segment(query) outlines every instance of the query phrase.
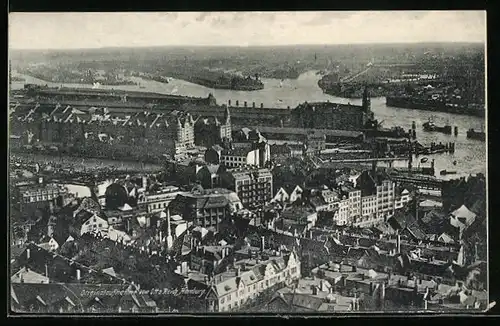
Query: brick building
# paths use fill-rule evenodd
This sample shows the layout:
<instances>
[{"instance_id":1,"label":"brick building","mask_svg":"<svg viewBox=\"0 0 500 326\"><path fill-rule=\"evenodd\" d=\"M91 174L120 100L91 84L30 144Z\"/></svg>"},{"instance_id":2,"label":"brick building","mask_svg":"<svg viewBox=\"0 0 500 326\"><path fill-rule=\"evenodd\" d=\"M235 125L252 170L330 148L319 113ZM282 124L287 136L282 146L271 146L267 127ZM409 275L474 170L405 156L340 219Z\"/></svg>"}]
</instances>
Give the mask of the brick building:
<instances>
[{"instance_id":1,"label":"brick building","mask_svg":"<svg viewBox=\"0 0 500 326\"><path fill-rule=\"evenodd\" d=\"M26 132L24 142L32 145L53 146L62 151L75 152L90 156L115 158L130 157L145 159L162 156L162 154L175 155L194 147L194 119L189 113L185 114L177 111L167 114L145 111L134 114L120 113L111 114L105 109L98 109L92 108L85 112L68 107L57 106L51 110L39 106L20 119Z\"/></svg>"},{"instance_id":2,"label":"brick building","mask_svg":"<svg viewBox=\"0 0 500 326\"><path fill-rule=\"evenodd\" d=\"M367 122L373 119L374 116L371 107L368 91L366 87L363 96L363 101L361 106L348 104L343 104L326 102L310 103L305 102L293 110L291 114L292 123L295 127L302 128L327 129L340 130L359 130L363 129Z\"/></svg>"},{"instance_id":3,"label":"brick building","mask_svg":"<svg viewBox=\"0 0 500 326\"><path fill-rule=\"evenodd\" d=\"M233 141L232 140L232 129L230 112L228 107L225 108L224 116L222 122L216 117L211 118L199 119L195 125L195 142L197 145L209 147L214 145L218 145Z\"/></svg>"}]
</instances>

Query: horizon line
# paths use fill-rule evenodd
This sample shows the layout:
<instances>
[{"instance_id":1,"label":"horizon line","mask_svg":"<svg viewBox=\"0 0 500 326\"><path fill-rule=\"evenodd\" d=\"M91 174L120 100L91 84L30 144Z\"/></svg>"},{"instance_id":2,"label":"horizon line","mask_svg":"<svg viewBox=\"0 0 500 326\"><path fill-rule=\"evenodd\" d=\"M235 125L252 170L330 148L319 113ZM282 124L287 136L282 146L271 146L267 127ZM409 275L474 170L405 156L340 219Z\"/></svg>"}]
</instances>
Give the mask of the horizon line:
<instances>
[{"instance_id":1,"label":"horizon line","mask_svg":"<svg viewBox=\"0 0 500 326\"><path fill-rule=\"evenodd\" d=\"M128 46L111 46L95 47L73 48L9 48L9 51L63 51L94 50L117 49L123 48L124 49L134 49L157 48L192 48L196 47L213 48L217 47L240 48L278 47L301 46L342 46L375 45L394 45L417 44L457 44L484 45L486 44L486 40L484 41L417 41L395 42L365 42L343 43L333 43L323 44L313 43L309 44L305 43L295 44L266 44L244 45L199 45L187 44L165 45L150 45Z\"/></svg>"}]
</instances>

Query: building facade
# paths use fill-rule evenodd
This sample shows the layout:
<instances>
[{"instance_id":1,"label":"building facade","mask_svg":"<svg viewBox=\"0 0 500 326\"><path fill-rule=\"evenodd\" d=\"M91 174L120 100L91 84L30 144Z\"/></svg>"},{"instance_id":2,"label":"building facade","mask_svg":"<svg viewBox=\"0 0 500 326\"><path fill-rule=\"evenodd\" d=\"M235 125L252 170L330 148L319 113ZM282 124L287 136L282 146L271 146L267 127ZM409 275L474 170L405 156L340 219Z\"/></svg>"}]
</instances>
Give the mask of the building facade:
<instances>
[{"instance_id":1,"label":"building facade","mask_svg":"<svg viewBox=\"0 0 500 326\"><path fill-rule=\"evenodd\" d=\"M273 197L273 177L271 172L266 168L258 168L247 167L243 168L239 168L227 171L221 175L221 183L223 186L236 192L244 207L262 206L266 203L270 202Z\"/></svg>"},{"instance_id":2,"label":"building facade","mask_svg":"<svg viewBox=\"0 0 500 326\"><path fill-rule=\"evenodd\" d=\"M148 192L140 193L137 200L137 206L140 208L145 208L147 213L155 213L160 212L166 209L171 201L174 200L177 195L181 193L178 187L169 186L165 188L155 192Z\"/></svg>"},{"instance_id":3,"label":"building facade","mask_svg":"<svg viewBox=\"0 0 500 326\"><path fill-rule=\"evenodd\" d=\"M289 284L300 278L300 262L296 253L292 252L287 254L276 253L276 256L265 259L246 259L235 263L235 270L231 270L225 273L216 275L208 281L208 288L205 297L208 312L228 312L237 309L256 297L261 293L270 288L280 283Z\"/></svg>"},{"instance_id":4,"label":"building facade","mask_svg":"<svg viewBox=\"0 0 500 326\"><path fill-rule=\"evenodd\" d=\"M242 148L237 148L225 150L222 151L220 157L220 163L229 168L232 168L248 166L259 166L260 159L258 154L260 154L258 149L247 148L241 147Z\"/></svg>"},{"instance_id":5,"label":"building facade","mask_svg":"<svg viewBox=\"0 0 500 326\"><path fill-rule=\"evenodd\" d=\"M243 207L239 199L237 194L227 189L216 188L214 189L194 189L190 192L180 193L176 197L168 206L173 215L178 214L185 220L196 226L207 227L214 227L218 230L219 224L230 218L233 212L238 210Z\"/></svg>"}]
</instances>

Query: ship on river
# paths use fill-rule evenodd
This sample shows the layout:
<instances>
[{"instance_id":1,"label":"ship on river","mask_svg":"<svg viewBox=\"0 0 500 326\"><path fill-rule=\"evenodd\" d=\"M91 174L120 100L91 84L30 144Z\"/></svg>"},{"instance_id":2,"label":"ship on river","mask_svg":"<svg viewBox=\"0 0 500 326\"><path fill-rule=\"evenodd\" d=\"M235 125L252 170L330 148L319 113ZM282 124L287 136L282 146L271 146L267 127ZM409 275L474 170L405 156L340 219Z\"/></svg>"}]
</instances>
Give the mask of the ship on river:
<instances>
[{"instance_id":1,"label":"ship on river","mask_svg":"<svg viewBox=\"0 0 500 326\"><path fill-rule=\"evenodd\" d=\"M480 132L473 130L475 129L469 129L467 132L467 138L472 139L480 140L485 141L486 136L485 133L486 132L478 131Z\"/></svg>"},{"instance_id":2,"label":"ship on river","mask_svg":"<svg viewBox=\"0 0 500 326\"><path fill-rule=\"evenodd\" d=\"M422 110L438 112L442 112L458 114L469 115L473 116L484 117L485 113L485 108L477 105L460 105L438 100L430 99L417 98L409 96L386 96L386 105L388 106L402 108Z\"/></svg>"},{"instance_id":3,"label":"ship on river","mask_svg":"<svg viewBox=\"0 0 500 326\"><path fill-rule=\"evenodd\" d=\"M423 124L423 127L424 131L433 132L440 132L446 134L451 134L452 132L452 128L450 125L440 126L436 125L431 117L428 121Z\"/></svg>"}]
</instances>

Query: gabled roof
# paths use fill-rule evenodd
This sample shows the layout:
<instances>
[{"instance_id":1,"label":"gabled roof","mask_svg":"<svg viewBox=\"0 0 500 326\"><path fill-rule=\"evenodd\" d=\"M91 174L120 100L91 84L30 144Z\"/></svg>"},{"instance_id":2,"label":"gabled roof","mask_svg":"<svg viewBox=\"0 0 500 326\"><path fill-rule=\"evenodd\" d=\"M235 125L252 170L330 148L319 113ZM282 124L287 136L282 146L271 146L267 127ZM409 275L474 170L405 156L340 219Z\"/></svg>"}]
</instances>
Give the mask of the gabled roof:
<instances>
[{"instance_id":1,"label":"gabled roof","mask_svg":"<svg viewBox=\"0 0 500 326\"><path fill-rule=\"evenodd\" d=\"M464 205L462 205L462 206L451 213L452 216L457 219L461 219L461 218L465 219L467 225L471 224L474 220L476 216L476 214L472 212Z\"/></svg>"},{"instance_id":2,"label":"gabled roof","mask_svg":"<svg viewBox=\"0 0 500 326\"><path fill-rule=\"evenodd\" d=\"M23 267L23 268L11 277L11 282L14 283L47 283L50 281L49 280L46 276Z\"/></svg>"}]
</instances>

